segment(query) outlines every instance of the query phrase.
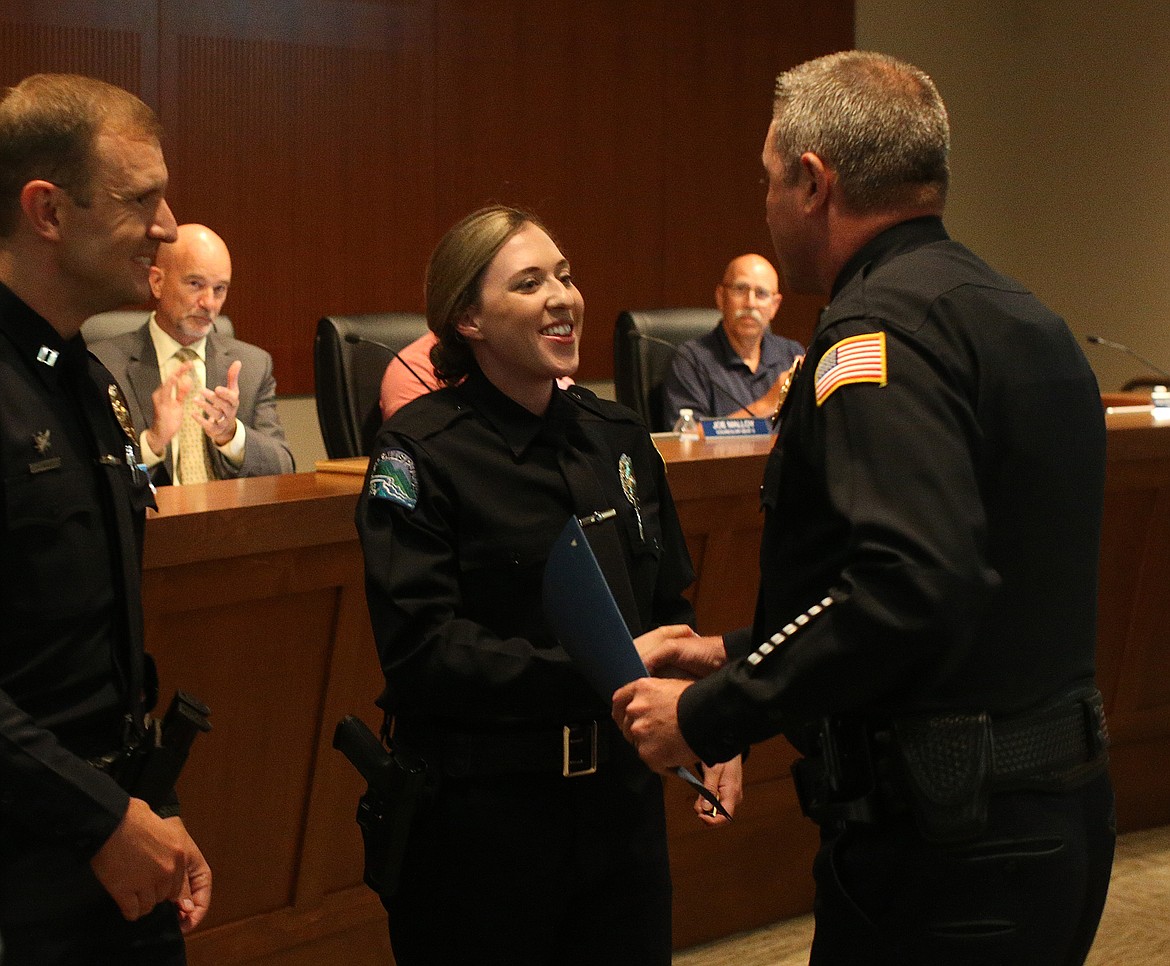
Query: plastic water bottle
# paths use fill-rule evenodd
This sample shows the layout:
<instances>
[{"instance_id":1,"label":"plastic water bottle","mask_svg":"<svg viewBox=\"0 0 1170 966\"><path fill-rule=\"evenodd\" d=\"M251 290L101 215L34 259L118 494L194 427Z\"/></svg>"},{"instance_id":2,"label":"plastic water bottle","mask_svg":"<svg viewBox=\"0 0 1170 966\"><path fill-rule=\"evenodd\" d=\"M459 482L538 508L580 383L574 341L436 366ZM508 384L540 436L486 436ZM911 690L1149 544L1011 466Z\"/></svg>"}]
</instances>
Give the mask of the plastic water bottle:
<instances>
[{"instance_id":1,"label":"plastic water bottle","mask_svg":"<svg viewBox=\"0 0 1170 966\"><path fill-rule=\"evenodd\" d=\"M679 416L672 430L682 439L701 439L700 427L691 408L682 408L679 412Z\"/></svg>"}]
</instances>

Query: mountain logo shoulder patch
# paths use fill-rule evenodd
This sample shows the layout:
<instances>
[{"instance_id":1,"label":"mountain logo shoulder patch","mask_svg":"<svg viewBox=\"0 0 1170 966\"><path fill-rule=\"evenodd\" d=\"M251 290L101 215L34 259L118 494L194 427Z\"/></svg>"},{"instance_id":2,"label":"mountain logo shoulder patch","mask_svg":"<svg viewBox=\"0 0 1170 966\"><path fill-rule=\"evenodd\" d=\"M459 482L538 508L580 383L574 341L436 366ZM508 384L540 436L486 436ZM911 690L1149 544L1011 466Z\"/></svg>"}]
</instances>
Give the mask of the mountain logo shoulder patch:
<instances>
[{"instance_id":1,"label":"mountain logo shoulder patch","mask_svg":"<svg viewBox=\"0 0 1170 966\"><path fill-rule=\"evenodd\" d=\"M418 504L418 485L416 467L410 454L401 449L386 449L377 457L370 477L368 494L371 498L387 500L400 505L409 510L413 510Z\"/></svg>"}]
</instances>

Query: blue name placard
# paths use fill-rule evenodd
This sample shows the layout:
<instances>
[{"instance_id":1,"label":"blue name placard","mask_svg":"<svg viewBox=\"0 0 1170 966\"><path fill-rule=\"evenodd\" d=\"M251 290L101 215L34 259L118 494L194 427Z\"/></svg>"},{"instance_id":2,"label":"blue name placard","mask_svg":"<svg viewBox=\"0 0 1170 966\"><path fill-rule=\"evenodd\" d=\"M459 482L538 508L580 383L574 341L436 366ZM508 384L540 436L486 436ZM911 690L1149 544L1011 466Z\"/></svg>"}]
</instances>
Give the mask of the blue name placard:
<instances>
[{"instance_id":1,"label":"blue name placard","mask_svg":"<svg viewBox=\"0 0 1170 966\"><path fill-rule=\"evenodd\" d=\"M700 420L700 424L706 438L770 435L772 431L771 420L767 418L717 418Z\"/></svg>"}]
</instances>

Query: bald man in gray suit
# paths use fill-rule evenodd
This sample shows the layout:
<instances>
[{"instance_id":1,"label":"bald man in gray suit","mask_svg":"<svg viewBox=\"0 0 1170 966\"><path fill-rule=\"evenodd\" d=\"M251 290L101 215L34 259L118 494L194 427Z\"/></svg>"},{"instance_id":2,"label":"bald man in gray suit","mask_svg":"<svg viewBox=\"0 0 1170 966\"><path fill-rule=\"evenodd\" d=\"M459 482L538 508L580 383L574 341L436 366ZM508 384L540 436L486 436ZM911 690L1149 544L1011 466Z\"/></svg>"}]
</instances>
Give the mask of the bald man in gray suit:
<instances>
[{"instance_id":1,"label":"bald man in gray suit","mask_svg":"<svg viewBox=\"0 0 1170 966\"><path fill-rule=\"evenodd\" d=\"M143 459L156 485L197 483L205 480L294 473L294 460L277 414L272 359L267 351L215 331L215 320L226 298L231 279L231 259L225 242L214 232L202 225L181 225L175 243L161 245L149 279L157 307L146 324L133 332L97 343L91 348L115 377L125 393L139 437Z\"/></svg>"}]
</instances>

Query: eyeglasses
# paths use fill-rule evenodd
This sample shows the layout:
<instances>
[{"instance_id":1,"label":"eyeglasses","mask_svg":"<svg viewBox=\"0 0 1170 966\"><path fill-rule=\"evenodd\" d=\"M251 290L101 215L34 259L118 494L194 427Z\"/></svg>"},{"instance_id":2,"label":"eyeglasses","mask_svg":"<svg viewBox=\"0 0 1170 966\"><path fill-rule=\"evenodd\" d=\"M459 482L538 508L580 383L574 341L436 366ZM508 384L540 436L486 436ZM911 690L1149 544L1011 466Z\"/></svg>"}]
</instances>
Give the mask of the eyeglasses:
<instances>
[{"instance_id":1,"label":"eyeglasses","mask_svg":"<svg viewBox=\"0 0 1170 966\"><path fill-rule=\"evenodd\" d=\"M746 283L741 282L730 285L724 285L723 287L737 296L741 298L747 298L749 294L754 294L757 300L761 302L767 302L774 298L778 293L765 288L752 286Z\"/></svg>"}]
</instances>

